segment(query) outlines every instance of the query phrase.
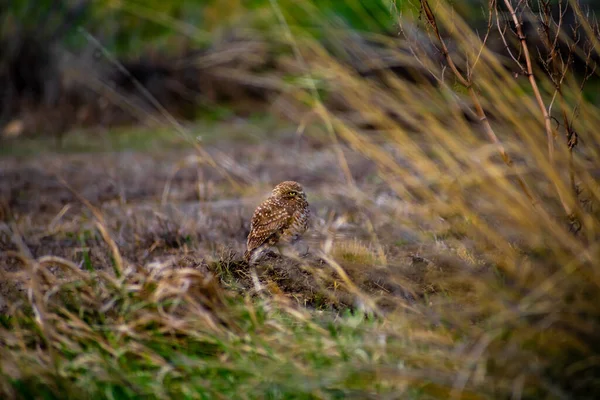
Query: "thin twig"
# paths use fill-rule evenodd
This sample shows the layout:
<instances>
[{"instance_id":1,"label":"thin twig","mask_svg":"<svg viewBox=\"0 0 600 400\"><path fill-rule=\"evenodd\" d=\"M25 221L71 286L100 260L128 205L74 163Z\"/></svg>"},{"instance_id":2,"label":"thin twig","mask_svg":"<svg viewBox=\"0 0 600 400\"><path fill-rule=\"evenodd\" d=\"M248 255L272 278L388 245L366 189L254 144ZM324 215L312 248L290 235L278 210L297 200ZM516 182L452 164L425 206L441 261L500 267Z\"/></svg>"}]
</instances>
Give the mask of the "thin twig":
<instances>
[{"instance_id":1,"label":"thin twig","mask_svg":"<svg viewBox=\"0 0 600 400\"><path fill-rule=\"evenodd\" d=\"M517 17L516 12L511 3L510 0L503 0L508 9L513 20L525 59L527 68L526 72L535 96L536 100L544 118L548 147L548 152L551 165L554 161L554 137L551 123L551 119L546 108L534 75L532 63L527 43L526 38L523 32L521 20Z\"/></svg>"},{"instance_id":2,"label":"thin twig","mask_svg":"<svg viewBox=\"0 0 600 400\"><path fill-rule=\"evenodd\" d=\"M505 164L510 167L513 167L513 162L502 143L495 133L479 100L479 96L476 92L472 82L472 77L465 78L457 68L440 33L434 14L427 0L421 0L421 7L440 44L443 55L448 65L458 80L467 90L473 102L477 114L486 134L491 142L495 144ZM517 178L519 185L525 194L534 205L537 204L531 191L522 177L517 173Z\"/></svg>"}]
</instances>

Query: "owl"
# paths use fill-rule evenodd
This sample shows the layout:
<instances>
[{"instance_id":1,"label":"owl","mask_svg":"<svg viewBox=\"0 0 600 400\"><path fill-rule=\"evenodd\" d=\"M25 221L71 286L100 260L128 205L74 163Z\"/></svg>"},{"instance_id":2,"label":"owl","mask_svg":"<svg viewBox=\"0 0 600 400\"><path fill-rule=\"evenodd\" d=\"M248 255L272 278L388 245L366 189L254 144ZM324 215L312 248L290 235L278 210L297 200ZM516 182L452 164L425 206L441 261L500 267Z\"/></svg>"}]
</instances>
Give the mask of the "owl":
<instances>
[{"instance_id":1,"label":"owl","mask_svg":"<svg viewBox=\"0 0 600 400\"><path fill-rule=\"evenodd\" d=\"M309 206L305 194L301 185L294 181L284 181L275 186L270 196L256 208L252 218L250 232L247 239L247 249L244 255L244 259L251 264L257 261L265 250L272 246L276 246L279 250L281 245L294 244L308 228L310 216Z\"/></svg>"}]
</instances>

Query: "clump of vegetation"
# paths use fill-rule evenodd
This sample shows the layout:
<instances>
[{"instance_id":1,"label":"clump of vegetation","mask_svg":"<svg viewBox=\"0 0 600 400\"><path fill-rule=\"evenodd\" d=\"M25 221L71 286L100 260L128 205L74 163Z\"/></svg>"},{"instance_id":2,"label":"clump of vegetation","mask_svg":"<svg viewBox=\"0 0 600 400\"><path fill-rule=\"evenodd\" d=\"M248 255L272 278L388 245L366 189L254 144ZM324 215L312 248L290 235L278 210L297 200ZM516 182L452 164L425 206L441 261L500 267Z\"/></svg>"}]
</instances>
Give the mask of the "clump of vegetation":
<instances>
[{"instance_id":1,"label":"clump of vegetation","mask_svg":"<svg viewBox=\"0 0 600 400\"><path fill-rule=\"evenodd\" d=\"M339 259L348 262L357 263L363 265L372 265L385 264L386 262L384 254L377 254L375 250L367 246L359 241L355 239L354 240L344 241L337 243L335 248L331 250L335 259Z\"/></svg>"},{"instance_id":2,"label":"clump of vegetation","mask_svg":"<svg viewBox=\"0 0 600 400\"><path fill-rule=\"evenodd\" d=\"M198 168L179 173L197 176L198 196L204 203L180 220L186 240L166 222L174 241L156 231L153 250L139 249L145 261L158 249L162 258L145 263L125 253L149 219L108 215L98 204L76 195L86 207L69 222L93 230L94 253L103 252L106 269L94 264L87 247L71 259L32 252L29 232L45 239L16 208L22 203L8 201L3 233L2 280L24 289L0 321L0 390L7 398L177 398L380 398L592 398L600 394L600 294L599 250L600 228L598 173L600 165L599 107L583 94L585 85L597 79L598 26L577 2L489 2L483 32L476 32L444 1L433 5L423 0L417 9L390 10L401 39L357 32L310 2L254 4L252 17L277 22L253 28L287 51L280 52L268 80L299 127L294 135L236 148L228 142L233 158L219 159L224 149L196 147ZM240 260L247 227L229 212L212 191L210 210L202 184L212 178L227 193L247 193L253 174L278 180L284 172L315 190L315 220L310 255L291 260L275 256L253 269ZM167 222L162 192L151 195L153 211ZM68 211L64 208L49 222L55 229ZM165 182L176 192L173 174ZM188 197L167 197L182 204Z\"/></svg>"}]
</instances>

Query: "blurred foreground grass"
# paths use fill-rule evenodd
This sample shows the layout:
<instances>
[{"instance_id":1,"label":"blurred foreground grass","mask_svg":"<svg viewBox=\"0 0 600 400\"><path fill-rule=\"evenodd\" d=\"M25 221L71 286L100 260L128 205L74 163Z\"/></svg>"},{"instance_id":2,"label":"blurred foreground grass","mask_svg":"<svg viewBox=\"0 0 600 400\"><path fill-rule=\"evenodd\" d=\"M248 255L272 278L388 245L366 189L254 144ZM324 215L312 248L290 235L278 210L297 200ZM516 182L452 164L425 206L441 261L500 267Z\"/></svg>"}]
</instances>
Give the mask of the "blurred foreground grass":
<instances>
[{"instance_id":1,"label":"blurred foreground grass","mask_svg":"<svg viewBox=\"0 0 600 400\"><path fill-rule=\"evenodd\" d=\"M280 298L246 299L225 296L195 269L146 273L129 271L120 279L79 272L84 278L62 283L59 290L45 300L44 310L23 309L2 322L3 391L13 397L34 398L263 398L368 397L375 393L412 397L421 392L445 392L451 376L438 375L433 383L419 370L428 363L436 363L437 351L443 353L451 342L451 336L444 328L431 331L423 327L409 327L407 318L392 325L367 319L359 314L346 313L338 316L301 310ZM40 319L24 316L32 312L38 313ZM23 346L19 352L12 346Z\"/></svg>"},{"instance_id":2,"label":"blurred foreground grass","mask_svg":"<svg viewBox=\"0 0 600 400\"><path fill-rule=\"evenodd\" d=\"M353 306L345 309L304 307L286 296L274 282L255 283L255 290L241 292L223 284L230 267L250 276L252 271L237 260L216 260L216 266L175 269L161 264L140 265L124 259L98 214L96 228L106 244L113 271L87 271L68 260L54 257L32 258L23 246L11 255L22 267L2 279L21 281L26 290L0 324L0 389L8 398L299 398L596 398L600 392L600 219L598 214L600 157L600 108L582 98L578 77L566 73L559 93L541 69L534 70L543 102L557 122L549 133L556 152L549 157L545 120L526 77L514 78L504 59L482 47L480 38L441 2L434 10L439 25L453 42L453 57L470 64L469 84L465 85L419 43L378 37L387 61L418 57L421 66L439 80L406 80L384 69L370 77L357 74L343 59L372 64L374 55L343 47L357 34L340 26L320 26L333 50L309 34L288 14L275 12L268 36L293 48L296 58L284 58L296 70L298 86L285 95L304 106L312 126L329 133L321 140L336 155L347 186L344 198L362 213L368 245L336 245L332 234L313 250L323 263L316 265L300 260L300 268L306 269L335 294L351 294ZM349 278L349 268L365 272L377 269L385 272L386 282L404 282L406 266L395 256L405 247L391 227L411 229L419 239L420 253L429 266L429 273L411 277L428 290L399 299L386 292L377 299ZM345 165L348 152L360 153L378 166L378 186L356 179ZM422 226L441 221L447 229L433 233ZM570 150L566 138L576 132L580 142ZM9 239L19 247L19 233L13 229ZM502 147L512 159L508 164L499 155ZM332 98L346 107L342 112L331 103ZM331 56L333 52L345 51L348 58ZM339 216L339 226L352 215ZM387 300L397 306L383 309Z\"/></svg>"}]
</instances>

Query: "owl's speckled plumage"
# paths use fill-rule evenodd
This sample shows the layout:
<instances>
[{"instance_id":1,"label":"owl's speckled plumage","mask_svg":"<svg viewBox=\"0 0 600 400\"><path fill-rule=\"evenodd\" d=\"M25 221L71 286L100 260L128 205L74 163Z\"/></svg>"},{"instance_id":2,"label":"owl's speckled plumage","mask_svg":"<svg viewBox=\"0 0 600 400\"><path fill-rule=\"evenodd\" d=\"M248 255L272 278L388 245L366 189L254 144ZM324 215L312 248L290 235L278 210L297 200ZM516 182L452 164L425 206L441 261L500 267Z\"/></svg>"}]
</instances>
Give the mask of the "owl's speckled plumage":
<instances>
[{"instance_id":1,"label":"owl's speckled plumage","mask_svg":"<svg viewBox=\"0 0 600 400\"><path fill-rule=\"evenodd\" d=\"M267 247L293 243L307 230L310 217L309 206L305 194L301 185L294 181L285 181L278 184L273 190L271 196L258 206L254 212L251 222L250 232L247 239L247 249L244 255L245 260L250 263L254 262Z\"/></svg>"}]
</instances>

